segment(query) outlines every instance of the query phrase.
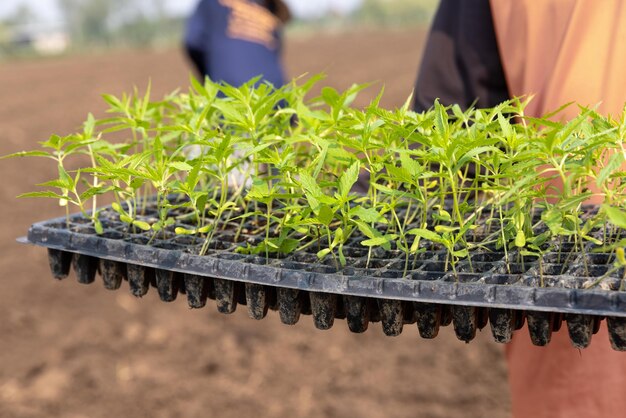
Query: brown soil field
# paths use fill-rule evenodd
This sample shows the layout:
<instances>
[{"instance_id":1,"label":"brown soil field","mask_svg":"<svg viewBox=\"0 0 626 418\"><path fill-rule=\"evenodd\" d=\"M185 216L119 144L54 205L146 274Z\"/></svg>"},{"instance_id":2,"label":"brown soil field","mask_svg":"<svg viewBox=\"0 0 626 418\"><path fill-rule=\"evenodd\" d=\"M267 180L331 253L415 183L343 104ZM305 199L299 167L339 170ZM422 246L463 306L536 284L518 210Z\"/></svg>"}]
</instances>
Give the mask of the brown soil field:
<instances>
[{"instance_id":1,"label":"brown soil field","mask_svg":"<svg viewBox=\"0 0 626 418\"><path fill-rule=\"evenodd\" d=\"M0 417L264 417L508 417L509 401L502 347L493 342L487 328L469 345L457 340L451 327L444 328L435 340L421 340L415 326L406 326L401 337L386 337L376 323L364 334L351 334L344 321L337 321L330 331L317 331L308 316L292 327L282 325L275 311L259 322L249 319L244 308L229 316L219 314L211 303L201 310L189 310L183 297L170 304L161 303L154 291L141 300L133 298L125 287L115 292L106 291L100 283L82 287L72 277L60 283L51 279L44 249L17 244L13 239L24 234L31 223L63 214L54 202L14 199L17 194L32 190L33 184L53 178L55 167L34 159L1 161L0 272ZM180 50L127 52L4 63L0 64L0 155L31 148L52 133L67 134L78 127L89 111L101 116L104 106L99 94L129 92L135 85L144 90L150 77L156 97L188 84L189 68ZM344 88L353 83L377 81L375 87L361 96L357 104L366 104L385 84L384 106L401 106L412 89L425 36L422 30L406 30L317 35L313 38L289 40L286 47L286 66L290 75L326 71L326 84Z\"/></svg>"}]
</instances>

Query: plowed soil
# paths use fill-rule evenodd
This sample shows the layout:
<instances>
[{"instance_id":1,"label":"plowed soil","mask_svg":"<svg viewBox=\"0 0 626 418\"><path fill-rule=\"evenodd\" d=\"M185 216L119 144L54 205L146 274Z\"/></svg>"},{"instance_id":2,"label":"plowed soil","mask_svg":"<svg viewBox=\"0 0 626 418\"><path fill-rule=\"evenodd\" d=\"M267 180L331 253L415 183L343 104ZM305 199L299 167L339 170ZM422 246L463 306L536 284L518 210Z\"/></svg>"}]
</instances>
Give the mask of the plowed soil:
<instances>
[{"instance_id":1,"label":"plowed soil","mask_svg":"<svg viewBox=\"0 0 626 418\"><path fill-rule=\"evenodd\" d=\"M106 291L99 282L88 287L76 283L74 277L58 283L49 275L45 250L14 243L32 222L62 215L62 210L52 202L14 199L17 194L33 190L32 184L51 179L56 167L43 161L27 159L0 162L1 193L0 244L0 417L412 417L507 417L509 405L502 346L496 345L485 328L470 345L458 341L449 326L434 340L421 340L415 326L406 326L401 337L384 337L379 324L372 324L366 334L350 334L344 321L337 321L330 331L317 331L308 316L292 327L282 325L275 311L260 323L250 319L244 308L229 316L219 314L212 303L200 310L189 310L183 297L170 304L161 303L153 291L141 300L131 297L126 286L115 292ZM102 117L104 106L99 94L129 92L135 85L144 90L150 77L156 97L187 84L189 68L180 50L107 53L106 54L3 63L0 68L0 154L29 149L52 133L69 133L79 126L88 111ZM383 106L401 106L412 89L424 39L423 31L339 33L289 41L286 48L286 66L290 76L324 71L329 75L325 83L342 88L356 82L379 81L376 86L361 96L356 104L365 105L384 83L386 89Z\"/></svg>"}]
</instances>

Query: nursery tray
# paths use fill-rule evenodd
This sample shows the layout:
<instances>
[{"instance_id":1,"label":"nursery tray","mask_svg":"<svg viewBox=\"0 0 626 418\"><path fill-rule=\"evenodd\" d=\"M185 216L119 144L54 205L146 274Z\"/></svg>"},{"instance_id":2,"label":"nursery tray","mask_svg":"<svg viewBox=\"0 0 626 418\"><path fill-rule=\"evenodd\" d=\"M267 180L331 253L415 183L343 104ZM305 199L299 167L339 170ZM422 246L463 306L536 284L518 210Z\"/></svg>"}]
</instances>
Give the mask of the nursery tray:
<instances>
[{"instance_id":1,"label":"nursery tray","mask_svg":"<svg viewBox=\"0 0 626 418\"><path fill-rule=\"evenodd\" d=\"M457 274L444 271L446 251L426 251L419 255L411 270L404 274L404 254L392 251L375 251L367 265L367 249L354 240L345 245L347 266L339 272L331 265L317 261L316 249L290 255L280 259L235 253L235 249L243 243L257 243L264 237L244 232L238 236L227 231L216 234L210 251L203 256L197 255L200 244L191 237L172 234L166 239L155 239L148 246L146 235L129 233L127 225L111 219L103 221L105 232L98 236L82 216L73 216L68 229L64 217L33 224L22 241L47 248L53 276L58 279L66 278L72 266L80 283L92 283L99 272L107 289L118 289L123 281L128 281L133 296L144 296L152 286L163 301L174 301L179 293L185 293L191 308L202 308L208 299L215 299L219 313L233 313L238 305L246 305L251 318L263 319L269 310L278 310L281 322L294 325L302 315L312 315L315 326L320 329L331 328L335 319L345 319L351 332L365 332L370 322L381 322L384 333L391 336L401 334L404 325L415 324L422 338L435 338L441 326L452 325L459 340L470 342L478 331L489 324L495 341L503 343L509 342L514 331L527 324L532 342L537 345L548 345L552 333L566 324L573 346L580 348L588 347L602 320L606 319L613 349L626 351L626 292L622 291L622 271L598 281L611 265L611 254L590 253L565 256L566 252L548 252L541 258L518 263L504 263L504 252L492 251L476 252L456 267ZM587 290L589 283L598 282L595 287ZM509 252L509 260L516 258ZM539 274L540 261L543 274Z\"/></svg>"}]
</instances>

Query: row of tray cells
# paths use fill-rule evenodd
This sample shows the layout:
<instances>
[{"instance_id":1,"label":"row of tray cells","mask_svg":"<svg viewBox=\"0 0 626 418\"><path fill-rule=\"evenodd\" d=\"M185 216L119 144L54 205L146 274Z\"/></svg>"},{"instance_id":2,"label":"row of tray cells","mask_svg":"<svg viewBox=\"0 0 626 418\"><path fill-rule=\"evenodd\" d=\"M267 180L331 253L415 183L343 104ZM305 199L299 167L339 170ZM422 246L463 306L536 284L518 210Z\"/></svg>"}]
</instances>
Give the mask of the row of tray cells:
<instances>
[{"instance_id":1,"label":"row of tray cells","mask_svg":"<svg viewBox=\"0 0 626 418\"><path fill-rule=\"evenodd\" d=\"M332 328L335 319L345 319L351 332L365 332L370 322L380 322L384 333L389 336L399 335L406 324L416 324L421 337L430 339L437 336L440 328L452 324L456 335L460 340L468 342L475 338L476 332L490 325L492 336L498 342L505 343L510 341L514 332L527 324L531 340L536 345L543 346L549 343L553 332L559 330L565 322L573 346L583 349L590 344L592 335L598 331L602 317L576 314L566 314L464 306L451 306L440 304L340 295L283 288L179 273L51 250L50 261L53 274L56 278L66 277L72 265L79 282L86 284L93 283L98 272L102 276L105 287L111 290L119 289L123 281L128 281L131 293L138 297L146 294L151 286L157 290L161 299L167 302L174 301L179 293L185 294L190 308L202 308L208 299L215 300L218 311L225 314L234 312L238 305L246 305L250 318L263 319L269 310L278 311L281 321L286 324L296 324L301 315L312 315L315 326L320 329ZM626 350L626 318L607 318L612 346L617 350Z\"/></svg>"}]
</instances>

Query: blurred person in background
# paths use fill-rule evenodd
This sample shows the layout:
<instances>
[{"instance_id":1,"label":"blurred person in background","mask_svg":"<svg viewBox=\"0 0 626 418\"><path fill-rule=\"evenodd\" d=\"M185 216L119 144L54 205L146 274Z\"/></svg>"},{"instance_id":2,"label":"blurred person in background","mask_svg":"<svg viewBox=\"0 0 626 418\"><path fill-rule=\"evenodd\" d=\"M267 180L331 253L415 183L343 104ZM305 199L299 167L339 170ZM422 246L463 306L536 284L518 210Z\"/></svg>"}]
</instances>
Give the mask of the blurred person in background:
<instances>
[{"instance_id":1,"label":"blurred person in background","mask_svg":"<svg viewBox=\"0 0 626 418\"><path fill-rule=\"evenodd\" d=\"M622 80L626 61L626 5L620 0L606 0L601 6L590 0L442 0L432 26L417 79L414 106L417 111L429 109L437 97L445 105L491 107L511 97L535 95L524 111L526 115L539 117L569 102L593 106L602 114L620 115L626 100L626 83ZM532 346L527 330L518 332L506 347L513 416L517 418L593 418L626 416L626 398L622 395L626 384L626 354L612 350L605 322L587 349L580 351L572 347L565 329L553 334L551 343L545 347ZM568 120L578 115L578 106L570 106L556 115L563 120Z\"/></svg>"},{"instance_id":2,"label":"blurred person in background","mask_svg":"<svg viewBox=\"0 0 626 418\"><path fill-rule=\"evenodd\" d=\"M187 23L184 43L188 55L201 77L209 76L212 80L238 86L261 74L261 81L266 81L275 86L281 86L286 82L281 62L282 42L282 30L284 25L290 18L289 10L282 0L201 0Z\"/></svg>"}]
</instances>

